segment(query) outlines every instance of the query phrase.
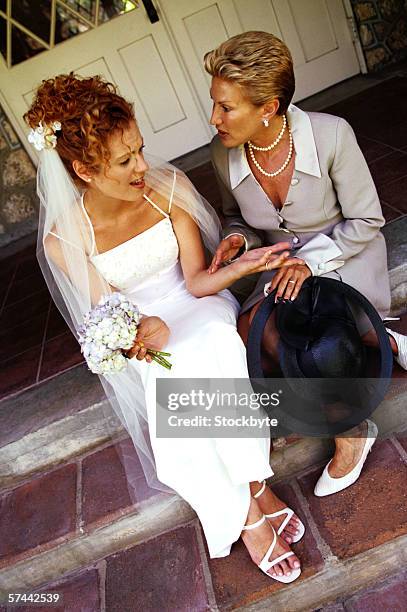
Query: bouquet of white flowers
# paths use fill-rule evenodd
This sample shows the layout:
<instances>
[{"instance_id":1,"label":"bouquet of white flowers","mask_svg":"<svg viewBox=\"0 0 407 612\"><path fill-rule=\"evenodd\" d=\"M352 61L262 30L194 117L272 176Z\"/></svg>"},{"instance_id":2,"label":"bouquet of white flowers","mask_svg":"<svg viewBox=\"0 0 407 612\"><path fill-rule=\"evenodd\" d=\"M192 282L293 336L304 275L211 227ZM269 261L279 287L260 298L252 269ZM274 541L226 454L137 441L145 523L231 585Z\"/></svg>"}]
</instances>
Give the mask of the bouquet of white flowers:
<instances>
[{"instance_id":1,"label":"bouquet of white flowers","mask_svg":"<svg viewBox=\"0 0 407 612\"><path fill-rule=\"evenodd\" d=\"M138 308L120 293L116 292L102 298L98 305L85 315L83 324L78 330L78 334L82 352L87 362L89 368L93 373L104 374L122 371L127 366L127 358L123 351L131 349L135 342L137 334L137 330L141 316ZM152 359L167 369L171 369L171 365L165 358L169 353L148 349L147 354L151 355Z\"/></svg>"}]
</instances>

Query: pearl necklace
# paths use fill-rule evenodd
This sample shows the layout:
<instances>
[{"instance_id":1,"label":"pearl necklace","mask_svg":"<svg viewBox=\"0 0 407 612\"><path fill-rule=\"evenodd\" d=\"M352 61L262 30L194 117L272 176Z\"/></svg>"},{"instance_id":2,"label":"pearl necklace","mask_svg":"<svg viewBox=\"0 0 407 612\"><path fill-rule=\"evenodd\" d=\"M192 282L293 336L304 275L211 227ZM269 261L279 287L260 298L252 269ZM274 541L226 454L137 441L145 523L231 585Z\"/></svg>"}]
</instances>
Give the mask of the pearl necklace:
<instances>
[{"instance_id":1,"label":"pearl necklace","mask_svg":"<svg viewBox=\"0 0 407 612\"><path fill-rule=\"evenodd\" d=\"M287 116L283 115L283 125L277 137L269 146L265 147L260 147L253 144L249 139L248 144L252 149L253 149L257 151L269 151L276 147L285 133L286 125L287 124L286 117Z\"/></svg>"},{"instance_id":2,"label":"pearl necklace","mask_svg":"<svg viewBox=\"0 0 407 612\"><path fill-rule=\"evenodd\" d=\"M253 148L250 142L248 142L248 148L251 159L253 163L260 172L265 176L271 178L276 176L283 172L288 165L291 159L293 151L293 141L291 132L288 127L289 137L289 150L288 155L282 166L274 172L268 172L263 169L258 162L255 157L254 153Z\"/></svg>"}]
</instances>

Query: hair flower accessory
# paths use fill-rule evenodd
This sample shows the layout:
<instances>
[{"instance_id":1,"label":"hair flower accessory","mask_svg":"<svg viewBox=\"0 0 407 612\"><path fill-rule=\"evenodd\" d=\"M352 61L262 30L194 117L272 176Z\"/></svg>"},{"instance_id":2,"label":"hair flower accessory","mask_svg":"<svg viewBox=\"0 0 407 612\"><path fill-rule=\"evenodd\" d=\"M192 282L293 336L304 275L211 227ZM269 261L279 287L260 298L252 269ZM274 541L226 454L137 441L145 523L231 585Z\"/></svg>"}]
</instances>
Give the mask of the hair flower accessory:
<instances>
[{"instance_id":1,"label":"hair flower accessory","mask_svg":"<svg viewBox=\"0 0 407 612\"><path fill-rule=\"evenodd\" d=\"M28 141L34 146L36 150L40 151L44 149L52 149L56 147L57 141L57 137L55 132L61 130L61 123L58 121L56 121L46 127L40 122L37 128L31 130L28 136Z\"/></svg>"}]
</instances>

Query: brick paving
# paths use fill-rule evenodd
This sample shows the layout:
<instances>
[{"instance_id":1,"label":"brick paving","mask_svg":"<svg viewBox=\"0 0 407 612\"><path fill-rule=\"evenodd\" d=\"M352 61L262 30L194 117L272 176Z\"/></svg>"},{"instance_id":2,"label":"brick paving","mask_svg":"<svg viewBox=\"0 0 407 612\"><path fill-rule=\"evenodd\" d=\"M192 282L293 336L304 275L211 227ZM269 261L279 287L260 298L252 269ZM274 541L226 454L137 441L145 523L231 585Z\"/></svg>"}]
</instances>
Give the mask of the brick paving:
<instances>
[{"instance_id":1,"label":"brick paving","mask_svg":"<svg viewBox=\"0 0 407 612\"><path fill-rule=\"evenodd\" d=\"M104 524L110 523L119 517L134 511L138 503L145 501L153 494L153 490L148 487L138 457L129 438L89 453L64 466L37 476L11 490L0 493L0 568L30 555L34 549L36 553L58 546L61 542L95 530ZM132 484L130 489L126 478L122 461L124 456L127 467L131 461Z\"/></svg>"},{"instance_id":2,"label":"brick paving","mask_svg":"<svg viewBox=\"0 0 407 612\"><path fill-rule=\"evenodd\" d=\"M101 608L100 585L101 578L100 573L97 569L89 568L69 578L47 586L36 592L41 593L49 593L60 596L56 605L41 606L36 605L35 607L27 605L21 606L13 606L10 610L18 612L99 612Z\"/></svg>"},{"instance_id":3,"label":"brick paving","mask_svg":"<svg viewBox=\"0 0 407 612\"><path fill-rule=\"evenodd\" d=\"M0 565L10 563L12 559L41 545L54 541L75 531L76 515L76 465L70 464L34 479L1 496L0 515Z\"/></svg>"},{"instance_id":4,"label":"brick paving","mask_svg":"<svg viewBox=\"0 0 407 612\"><path fill-rule=\"evenodd\" d=\"M210 608L214 601L220 610L229 610L248 605L269 597L287 587L269 579L254 566L241 540L234 544L230 556L219 559L210 559L199 523L196 519L186 525L172 529L129 548L96 560L93 566L81 569L48 585L42 585L41 591L64 592L65 601L63 611L128 612L143 610L154 612L158 610L199 612ZM306 526L306 534L301 542L292 547L302 561L303 573L297 584L310 579L325 571L334 558L339 563L355 558L364 551L375 549L407 532L407 463L405 451L392 441L405 439L402 435L376 443L358 482L344 491L326 498L315 498L311 492L322 467L314 468L274 487L277 494L296 510ZM85 524L85 534L115 520L122 513L137 510L137 506L131 505L116 450L113 446L106 446L68 465L36 478L3 495L0 501L0 539L3 564L8 566L23 554L35 562L35 555L53 546L61 550L65 540L84 536L77 526ZM406 596L405 572L381 583L325 608L323 612L334 612L338 610L367 611L374 601L393 602L389 610L401 610ZM77 467L82 467L80 480L82 489L77 496ZM129 450L125 440L122 451ZM101 608L101 597L107 608Z\"/></svg>"},{"instance_id":5,"label":"brick paving","mask_svg":"<svg viewBox=\"0 0 407 612\"><path fill-rule=\"evenodd\" d=\"M84 528L95 527L94 523L102 523L107 521L112 513L131 511L135 504L148 499L152 494L153 490L147 485L138 456L131 441L128 439L119 445L109 446L104 449L89 455L82 461L82 521ZM132 485L130 492L122 460L124 454L127 467L131 461Z\"/></svg>"},{"instance_id":6,"label":"brick paving","mask_svg":"<svg viewBox=\"0 0 407 612\"><path fill-rule=\"evenodd\" d=\"M121 612L133 610L173 610L178 612L201 611L208 609L208 597L205 582L203 566L194 525L190 524L148 541L133 548L106 558L106 607L109 612Z\"/></svg>"},{"instance_id":7,"label":"brick paving","mask_svg":"<svg viewBox=\"0 0 407 612\"><path fill-rule=\"evenodd\" d=\"M354 485L332 496L320 498L313 495L314 486L320 474L320 470L316 470L298 480L307 499L312 515L322 535L334 554L340 558L347 558L374 547L407 532L407 468L402 458L390 441L378 441L366 461L361 477Z\"/></svg>"}]
</instances>

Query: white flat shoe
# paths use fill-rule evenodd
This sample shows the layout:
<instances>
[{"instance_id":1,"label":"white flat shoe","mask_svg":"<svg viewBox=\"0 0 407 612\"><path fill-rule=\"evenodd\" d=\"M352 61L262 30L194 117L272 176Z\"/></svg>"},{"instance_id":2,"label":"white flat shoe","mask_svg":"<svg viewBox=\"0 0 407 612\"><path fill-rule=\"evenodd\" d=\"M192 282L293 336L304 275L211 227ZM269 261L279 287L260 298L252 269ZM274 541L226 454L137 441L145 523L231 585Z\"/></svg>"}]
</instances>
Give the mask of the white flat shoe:
<instances>
[{"instance_id":1,"label":"white flat shoe","mask_svg":"<svg viewBox=\"0 0 407 612\"><path fill-rule=\"evenodd\" d=\"M321 476L317 482L314 490L314 494L319 497L331 495L348 487L355 483L359 477L366 459L377 437L378 430L374 422L367 419L368 430L363 451L361 456L358 462L350 472L344 476L339 478L334 478L329 475L328 468L331 463L331 460L325 468Z\"/></svg>"},{"instance_id":2,"label":"white flat shoe","mask_svg":"<svg viewBox=\"0 0 407 612\"><path fill-rule=\"evenodd\" d=\"M301 568L291 569L291 574L288 576L285 575L281 576L271 576L268 572L272 567L291 556L295 554L291 550L270 561L269 558L272 554L277 541L277 535L273 527L270 525L273 532L273 540L270 546L266 552L262 560L258 566L260 570L264 572L268 577L285 584L293 582L301 575ZM252 530L262 525L267 518L264 514L261 519L255 523L243 527L243 530Z\"/></svg>"},{"instance_id":3,"label":"white flat shoe","mask_svg":"<svg viewBox=\"0 0 407 612\"><path fill-rule=\"evenodd\" d=\"M295 513L291 508L287 507L273 513L263 515L268 519L275 518L279 516L286 515L286 516L279 527L276 534L280 536ZM305 526L299 518L298 533L295 535L289 535L292 539L291 543L293 544L299 542L305 534ZM264 491L266 487L266 483L263 479L261 489L257 493L252 496L257 499Z\"/></svg>"},{"instance_id":4,"label":"white flat shoe","mask_svg":"<svg viewBox=\"0 0 407 612\"><path fill-rule=\"evenodd\" d=\"M386 328L387 333L393 337L397 345L398 351L398 355L393 355L396 361L403 369L407 370L407 336Z\"/></svg>"}]
</instances>

